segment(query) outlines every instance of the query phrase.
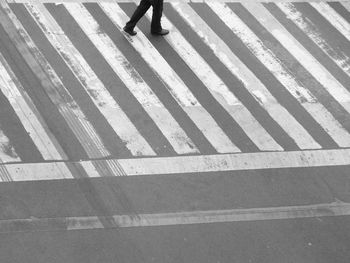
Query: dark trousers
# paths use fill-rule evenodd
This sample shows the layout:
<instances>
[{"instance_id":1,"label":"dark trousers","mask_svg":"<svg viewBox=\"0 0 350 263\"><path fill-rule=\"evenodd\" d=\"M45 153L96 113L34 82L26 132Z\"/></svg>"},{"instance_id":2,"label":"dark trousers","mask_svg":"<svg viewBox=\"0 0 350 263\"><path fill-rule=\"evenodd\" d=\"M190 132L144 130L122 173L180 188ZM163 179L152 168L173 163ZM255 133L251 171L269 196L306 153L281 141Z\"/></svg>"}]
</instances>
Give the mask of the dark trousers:
<instances>
[{"instance_id":1,"label":"dark trousers","mask_svg":"<svg viewBox=\"0 0 350 263\"><path fill-rule=\"evenodd\" d=\"M133 29L141 18L147 11L150 7L151 5L153 8L153 12L151 24L151 31L155 31L157 32L162 30L161 23L161 19L163 8L163 0L141 0L141 1L138 7L137 7L129 21L125 24L128 29Z\"/></svg>"}]
</instances>

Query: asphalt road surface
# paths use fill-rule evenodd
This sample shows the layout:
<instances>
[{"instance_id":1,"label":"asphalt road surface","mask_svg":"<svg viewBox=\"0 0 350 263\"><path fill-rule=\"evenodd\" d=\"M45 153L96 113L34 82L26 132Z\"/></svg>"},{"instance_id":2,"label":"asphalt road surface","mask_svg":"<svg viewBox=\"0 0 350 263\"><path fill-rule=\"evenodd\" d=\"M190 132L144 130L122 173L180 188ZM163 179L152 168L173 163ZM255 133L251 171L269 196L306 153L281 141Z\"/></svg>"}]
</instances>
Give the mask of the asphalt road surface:
<instances>
[{"instance_id":1,"label":"asphalt road surface","mask_svg":"<svg viewBox=\"0 0 350 263\"><path fill-rule=\"evenodd\" d=\"M57 2L46 0L39 3L23 0L0 1L0 263L92 263L137 262L182 263L254 263L350 263L350 4L346 2L271 2L247 1L165 2L162 24L171 33L164 37L150 35L151 10L140 20L134 38L121 31L136 7L135 3L106 1L83 3L75 1Z\"/></svg>"}]
</instances>

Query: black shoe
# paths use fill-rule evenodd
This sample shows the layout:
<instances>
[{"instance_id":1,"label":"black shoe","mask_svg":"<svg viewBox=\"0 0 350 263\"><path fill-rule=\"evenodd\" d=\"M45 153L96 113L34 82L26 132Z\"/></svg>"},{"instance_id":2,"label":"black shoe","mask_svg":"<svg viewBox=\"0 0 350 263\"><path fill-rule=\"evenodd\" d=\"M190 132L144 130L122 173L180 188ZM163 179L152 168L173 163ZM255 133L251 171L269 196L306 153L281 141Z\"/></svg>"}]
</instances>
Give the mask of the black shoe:
<instances>
[{"instance_id":1,"label":"black shoe","mask_svg":"<svg viewBox=\"0 0 350 263\"><path fill-rule=\"evenodd\" d=\"M132 29L125 27L123 28L124 32L125 32L132 36L134 36L138 33Z\"/></svg>"},{"instance_id":2,"label":"black shoe","mask_svg":"<svg viewBox=\"0 0 350 263\"><path fill-rule=\"evenodd\" d=\"M163 29L159 31L152 31L151 29L151 34L156 35L161 35L159 36L167 35L169 32L169 30Z\"/></svg>"}]
</instances>

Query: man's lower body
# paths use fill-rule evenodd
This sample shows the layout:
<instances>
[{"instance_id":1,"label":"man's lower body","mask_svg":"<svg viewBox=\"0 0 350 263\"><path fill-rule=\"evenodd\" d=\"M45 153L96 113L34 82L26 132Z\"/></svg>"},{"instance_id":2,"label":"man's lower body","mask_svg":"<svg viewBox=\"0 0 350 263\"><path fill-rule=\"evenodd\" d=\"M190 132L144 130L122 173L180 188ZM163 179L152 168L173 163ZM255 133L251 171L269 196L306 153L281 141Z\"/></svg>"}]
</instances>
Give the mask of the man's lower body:
<instances>
[{"instance_id":1,"label":"man's lower body","mask_svg":"<svg viewBox=\"0 0 350 263\"><path fill-rule=\"evenodd\" d=\"M169 31L161 28L161 20L163 8L163 0L141 0L140 4L139 5L134 12L130 19L126 24L123 30L131 35L136 35L136 31L135 33L134 28L135 27L137 23L148 10L151 6L153 7L153 11L151 25L151 33L153 34L160 35L164 35L168 33L169 33Z\"/></svg>"}]
</instances>

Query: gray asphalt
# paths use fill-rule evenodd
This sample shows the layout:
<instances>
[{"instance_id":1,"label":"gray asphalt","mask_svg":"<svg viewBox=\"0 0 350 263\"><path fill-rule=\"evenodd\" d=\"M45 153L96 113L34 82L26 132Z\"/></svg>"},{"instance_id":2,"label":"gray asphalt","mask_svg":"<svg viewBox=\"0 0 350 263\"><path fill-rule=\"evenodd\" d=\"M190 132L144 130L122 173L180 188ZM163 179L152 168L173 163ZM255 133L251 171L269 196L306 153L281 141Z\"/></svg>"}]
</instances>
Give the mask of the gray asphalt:
<instances>
[{"instance_id":1,"label":"gray asphalt","mask_svg":"<svg viewBox=\"0 0 350 263\"><path fill-rule=\"evenodd\" d=\"M8 263L21 263L25 262L42 263L73 263L82 262L87 263L136 262L165 262L172 263L192 262L211 263L216 262L297 263L310 263L349 262L350 254L349 246L350 240L349 233L350 217L317 218L292 220L281 220L257 222L209 224L187 226L155 227L124 229L115 229L61 232L53 232L15 233L0 235L1 262Z\"/></svg>"},{"instance_id":2,"label":"gray asphalt","mask_svg":"<svg viewBox=\"0 0 350 263\"><path fill-rule=\"evenodd\" d=\"M4 233L0 234L0 262L8 263L17 262L75 262L242 262L338 262L347 262L350 257L349 247L350 241L350 216L316 218L204 224L179 226L144 227L62 231ZM198 174L182 174L171 176L121 177L39 182L16 182L0 184L0 193L1 219L35 218L57 218L57 217L124 214L135 215L145 213L159 213L181 211L283 206L325 203L337 201L350 202L348 166L330 168L308 168L244 171ZM112 227L105 221L105 227Z\"/></svg>"}]
</instances>

